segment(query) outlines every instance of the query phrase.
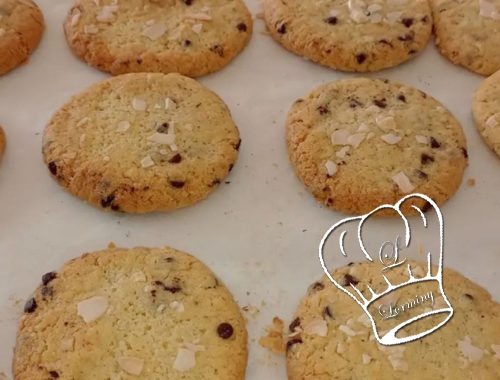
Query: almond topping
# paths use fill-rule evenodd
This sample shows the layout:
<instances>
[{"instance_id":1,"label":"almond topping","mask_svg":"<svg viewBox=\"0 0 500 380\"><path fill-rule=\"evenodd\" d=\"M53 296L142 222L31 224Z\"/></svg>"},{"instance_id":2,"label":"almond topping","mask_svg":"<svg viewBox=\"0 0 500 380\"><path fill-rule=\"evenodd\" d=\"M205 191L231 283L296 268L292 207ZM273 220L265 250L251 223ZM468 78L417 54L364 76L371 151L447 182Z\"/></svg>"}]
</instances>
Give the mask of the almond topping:
<instances>
[{"instance_id":1,"label":"almond topping","mask_svg":"<svg viewBox=\"0 0 500 380\"><path fill-rule=\"evenodd\" d=\"M84 33L87 34L95 34L99 32L99 28L95 25L94 24L84 25Z\"/></svg>"},{"instance_id":2,"label":"almond topping","mask_svg":"<svg viewBox=\"0 0 500 380\"><path fill-rule=\"evenodd\" d=\"M310 335L317 335L322 337L326 337L327 335L328 329L327 324L325 320L320 318L317 318L310 322L304 329L304 333Z\"/></svg>"},{"instance_id":3,"label":"almond topping","mask_svg":"<svg viewBox=\"0 0 500 380\"><path fill-rule=\"evenodd\" d=\"M401 141L401 137L393 134L388 134L381 136L381 139L388 144L393 145L394 145L400 142Z\"/></svg>"},{"instance_id":4,"label":"almond topping","mask_svg":"<svg viewBox=\"0 0 500 380\"><path fill-rule=\"evenodd\" d=\"M83 318L86 323L90 323L97 319L105 313L109 305L107 297L101 296L96 296L82 301L77 304L77 314Z\"/></svg>"},{"instance_id":5,"label":"almond topping","mask_svg":"<svg viewBox=\"0 0 500 380\"><path fill-rule=\"evenodd\" d=\"M325 165L327 172L330 177L335 175L337 173L338 169L338 167L336 163L330 160L328 160Z\"/></svg>"},{"instance_id":6,"label":"almond topping","mask_svg":"<svg viewBox=\"0 0 500 380\"><path fill-rule=\"evenodd\" d=\"M144 364L144 360L134 357L122 357L117 359L117 361L120 367L126 372L130 374L135 375L137 376L141 374L143 369Z\"/></svg>"},{"instance_id":7,"label":"almond topping","mask_svg":"<svg viewBox=\"0 0 500 380\"><path fill-rule=\"evenodd\" d=\"M134 98L132 101L132 106L134 110L139 111L145 111L147 107L147 104L145 100L138 98Z\"/></svg>"},{"instance_id":8,"label":"almond topping","mask_svg":"<svg viewBox=\"0 0 500 380\"><path fill-rule=\"evenodd\" d=\"M141 165L143 168L147 168L155 165L154 161L152 160L151 156L147 155L149 156L144 157L141 161Z\"/></svg>"},{"instance_id":9,"label":"almond topping","mask_svg":"<svg viewBox=\"0 0 500 380\"><path fill-rule=\"evenodd\" d=\"M470 336L466 336L464 340L463 341L459 341L458 346L461 352L464 356L469 362L475 362L479 361L483 358L484 354L483 350L473 345L472 345Z\"/></svg>"},{"instance_id":10,"label":"almond topping","mask_svg":"<svg viewBox=\"0 0 500 380\"><path fill-rule=\"evenodd\" d=\"M415 188L411 183L407 176L402 172L398 173L392 177L392 179L398 186L401 191L405 194L407 194L414 190Z\"/></svg>"},{"instance_id":11,"label":"almond topping","mask_svg":"<svg viewBox=\"0 0 500 380\"><path fill-rule=\"evenodd\" d=\"M123 133L127 131L130 127L130 123L127 121L122 121L118 123L116 130L119 132Z\"/></svg>"},{"instance_id":12,"label":"almond topping","mask_svg":"<svg viewBox=\"0 0 500 380\"><path fill-rule=\"evenodd\" d=\"M142 32L142 36L144 36L148 38L153 41L157 40L158 39L162 36L163 36L167 29L168 28L164 25L160 24L155 24L148 26L147 24L145 28L144 28Z\"/></svg>"},{"instance_id":13,"label":"almond topping","mask_svg":"<svg viewBox=\"0 0 500 380\"><path fill-rule=\"evenodd\" d=\"M177 354L173 367L176 371L184 372L188 371L196 365L195 354L192 350L181 348L179 348Z\"/></svg>"}]
</instances>

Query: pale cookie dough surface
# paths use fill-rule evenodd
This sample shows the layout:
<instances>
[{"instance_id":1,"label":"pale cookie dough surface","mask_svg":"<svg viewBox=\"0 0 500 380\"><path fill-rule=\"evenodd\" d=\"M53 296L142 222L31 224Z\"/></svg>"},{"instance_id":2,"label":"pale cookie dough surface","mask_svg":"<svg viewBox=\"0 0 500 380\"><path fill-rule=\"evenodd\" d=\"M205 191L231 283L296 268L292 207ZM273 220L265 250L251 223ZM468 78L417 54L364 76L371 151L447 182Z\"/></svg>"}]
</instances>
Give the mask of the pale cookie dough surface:
<instances>
[{"instance_id":1,"label":"pale cookie dough surface","mask_svg":"<svg viewBox=\"0 0 500 380\"><path fill-rule=\"evenodd\" d=\"M35 3L30 0L0 0L0 75L4 74L15 68L21 64L27 61L29 56L39 43L45 27L42 13Z\"/></svg>"},{"instance_id":2,"label":"pale cookie dough surface","mask_svg":"<svg viewBox=\"0 0 500 380\"><path fill-rule=\"evenodd\" d=\"M436 42L441 54L456 64L483 75L490 75L500 69L500 54L498 48L500 44L500 0L430 0L434 18L435 26Z\"/></svg>"},{"instance_id":3,"label":"pale cookie dough surface","mask_svg":"<svg viewBox=\"0 0 500 380\"><path fill-rule=\"evenodd\" d=\"M198 77L218 70L224 67L247 45L252 33L252 21L250 13L242 0L131 0L114 2L110 0L77 0L69 11L64 27L69 46L78 57L92 66L115 75L132 72L176 72L192 77Z\"/></svg>"},{"instance_id":4,"label":"pale cookie dough surface","mask_svg":"<svg viewBox=\"0 0 500 380\"><path fill-rule=\"evenodd\" d=\"M415 88L395 82L358 78L334 82L320 86L302 99L297 100L288 113L286 128L286 136L289 155L298 176L315 198L333 210L364 215L382 204L394 204L407 194L422 193L432 198L440 206L454 194L460 185L468 160L465 137L458 121L439 102ZM409 202L402 207L404 213L414 213ZM426 205L415 203L418 207L426 209Z\"/></svg>"},{"instance_id":5,"label":"pale cookie dough surface","mask_svg":"<svg viewBox=\"0 0 500 380\"><path fill-rule=\"evenodd\" d=\"M247 356L247 336L244 319L230 292L206 266L192 256L167 247L153 248L114 249L86 254L69 262L58 272L52 272L42 276L42 284L27 302L18 331L13 370L15 380L44 380L56 378L64 380L112 379L235 380L244 378Z\"/></svg>"},{"instance_id":6,"label":"pale cookie dough surface","mask_svg":"<svg viewBox=\"0 0 500 380\"><path fill-rule=\"evenodd\" d=\"M446 379L467 380L474 379L493 380L498 378L500 354L500 305L492 300L489 292L458 273L445 268L443 277L445 294L454 310L452 318L442 327L431 334L412 342L394 346L383 346L376 341L370 319L360 306L351 298L340 290L326 277L311 286L299 306L287 332L287 367L290 380L306 380L409 379L413 380L430 379ZM390 302L399 307L410 299L393 292L374 302L375 308L369 308L379 333L383 334L383 323L399 325L413 316L447 307L443 297L431 289L437 289L437 281L408 285L410 297L421 296L433 291L434 305L429 299L385 322L377 310L381 303L387 306ZM355 293L350 284L355 285L369 299L368 284L378 295L386 289L387 285L381 275L382 267L378 260L374 263L365 262L336 270L330 273L345 288ZM385 273L392 284L397 285L410 280L406 263ZM428 264L410 262L414 278L425 278ZM441 321L433 316L417 322L420 332L429 330ZM402 337L414 335L417 330L411 325L397 335Z\"/></svg>"},{"instance_id":7,"label":"pale cookie dough surface","mask_svg":"<svg viewBox=\"0 0 500 380\"><path fill-rule=\"evenodd\" d=\"M97 83L74 97L56 113L45 129L43 148L44 159L52 176L67 190L78 197L103 209L136 213L170 210L190 205L207 197L227 175L236 161L240 144L239 133L224 102L214 93L192 79L176 74L156 74L134 73L116 77Z\"/></svg>"},{"instance_id":8,"label":"pale cookie dough surface","mask_svg":"<svg viewBox=\"0 0 500 380\"><path fill-rule=\"evenodd\" d=\"M264 0L264 15L267 26L273 38L287 49L322 65L341 70L359 72L375 71L395 66L411 58L424 49L431 35L432 23L430 7L426 0L379 0L373 1L351 0L310 1L294 0L283 1L279 0Z\"/></svg>"},{"instance_id":9,"label":"pale cookie dough surface","mask_svg":"<svg viewBox=\"0 0 500 380\"><path fill-rule=\"evenodd\" d=\"M476 91L474 95L472 108L476 126L487 145L500 157L500 71L483 81Z\"/></svg>"},{"instance_id":10,"label":"pale cookie dough surface","mask_svg":"<svg viewBox=\"0 0 500 380\"><path fill-rule=\"evenodd\" d=\"M1 159L4 153L6 145L6 137L4 131L0 125L0 159Z\"/></svg>"}]
</instances>

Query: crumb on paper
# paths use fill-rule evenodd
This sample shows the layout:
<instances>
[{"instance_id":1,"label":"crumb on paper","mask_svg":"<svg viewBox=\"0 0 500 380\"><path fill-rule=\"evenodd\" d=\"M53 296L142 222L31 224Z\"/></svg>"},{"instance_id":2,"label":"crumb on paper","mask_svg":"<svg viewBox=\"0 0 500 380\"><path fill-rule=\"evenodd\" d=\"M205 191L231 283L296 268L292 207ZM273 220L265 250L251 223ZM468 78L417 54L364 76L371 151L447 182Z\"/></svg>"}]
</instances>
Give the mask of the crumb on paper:
<instances>
[{"instance_id":1,"label":"crumb on paper","mask_svg":"<svg viewBox=\"0 0 500 380\"><path fill-rule=\"evenodd\" d=\"M0 379L6 379L7 378L7 374L6 376L5 372L1 371L3 372L0 372Z\"/></svg>"},{"instance_id":2,"label":"crumb on paper","mask_svg":"<svg viewBox=\"0 0 500 380\"><path fill-rule=\"evenodd\" d=\"M273 325L266 327L267 334L259 339L259 344L263 347L275 353L282 354L285 352L285 345L283 337L284 322L278 317L273 317Z\"/></svg>"},{"instance_id":3,"label":"crumb on paper","mask_svg":"<svg viewBox=\"0 0 500 380\"><path fill-rule=\"evenodd\" d=\"M424 254L424 249L421 243L418 243L417 246L417 251L418 255L422 257Z\"/></svg>"},{"instance_id":4,"label":"crumb on paper","mask_svg":"<svg viewBox=\"0 0 500 380\"><path fill-rule=\"evenodd\" d=\"M469 178L467 181L467 185L471 187L474 187L476 185L476 181L475 178Z\"/></svg>"},{"instance_id":5,"label":"crumb on paper","mask_svg":"<svg viewBox=\"0 0 500 380\"><path fill-rule=\"evenodd\" d=\"M242 309L243 311L253 316L257 315L260 311L257 307L249 305L245 305L247 306L243 306Z\"/></svg>"},{"instance_id":6,"label":"crumb on paper","mask_svg":"<svg viewBox=\"0 0 500 380\"><path fill-rule=\"evenodd\" d=\"M114 242L109 242L108 245L108 249L112 249L116 248L116 246Z\"/></svg>"}]
</instances>

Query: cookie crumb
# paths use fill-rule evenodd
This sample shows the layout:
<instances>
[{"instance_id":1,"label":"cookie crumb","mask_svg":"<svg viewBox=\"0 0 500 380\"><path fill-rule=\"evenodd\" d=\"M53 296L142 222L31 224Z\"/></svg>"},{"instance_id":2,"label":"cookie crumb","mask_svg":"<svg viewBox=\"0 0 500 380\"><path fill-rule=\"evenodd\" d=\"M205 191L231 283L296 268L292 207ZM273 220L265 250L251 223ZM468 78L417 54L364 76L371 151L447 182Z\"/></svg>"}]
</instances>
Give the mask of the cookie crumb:
<instances>
[{"instance_id":1,"label":"cookie crumb","mask_svg":"<svg viewBox=\"0 0 500 380\"><path fill-rule=\"evenodd\" d=\"M285 345L283 337L284 322L278 317L274 317L272 325L266 328L267 335L264 336L259 339L259 344L263 347L275 353L281 354L285 353Z\"/></svg>"},{"instance_id":2,"label":"cookie crumb","mask_svg":"<svg viewBox=\"0 0 500 380\"><path fill-rule=\"evenodd\" d=\"M110 249L116 248L116 246L114 242L109 242L107 247Z\"/></svg>"},{"instance_id":3,"label":"cookie crumb","mask_svg":"<svg viewBox=\"0 0 500 380\"><path fill-rule=\"evenodd\" d=\"M471 187L474 187L476 185L476 181L475 178L469 178L467 181L467 185Z\"/></svg>"}]
</instances>

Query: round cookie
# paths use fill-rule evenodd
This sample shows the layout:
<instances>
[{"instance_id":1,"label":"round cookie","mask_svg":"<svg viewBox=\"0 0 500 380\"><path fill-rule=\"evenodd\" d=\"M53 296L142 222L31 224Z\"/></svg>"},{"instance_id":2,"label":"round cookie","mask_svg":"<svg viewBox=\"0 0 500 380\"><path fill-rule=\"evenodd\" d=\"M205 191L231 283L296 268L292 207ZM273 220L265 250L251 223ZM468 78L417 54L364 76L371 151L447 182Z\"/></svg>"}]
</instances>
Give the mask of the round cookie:
<instances>
[{"instance_id":1,"label":"round cookie","mask_svg":"<svg viewBox=\"0 0 500 380\"><path fill-rule=\"evenodd\" d=\"M500 355L500 305L494 302L487 291L458 273L444 268L443 282L446 296L454 310L453 317L442 327L431 334L412 342L394 346L383 346L375 340L371 321L359 305L334 285L326 276L310 287L307 295L302 299L288 330L287 347L288 379L293 380L367 379L385 379L394 380L403 378L412 380L431 379L453 379L460 380L497 378ZM376 261L372 263L366 262L335 270L330 274L344 286L354 284L368 298L367 284L378 294L388 287L380 273L382 266ZM415 312L419 315L429 311L442 309L446 307L443 297L438 295L431 306L431 297L410 311L402 312L396 317L384 322L378 312L379 303L389 302L400 307L407 299L389 294L374 302L375 307L369 311L378 327L383 323L393 323L397 326L407 320L410 313ZM393 284L403 283L409 279L406 264L385 273ZM424 278L427 265L409 261L415 278ZM424 283L409 285L417 296L425 295L432 286ZM425 327L421 332L429 330L438 319L428 317L418 322L420 328ZM418 330L413 330L406 336L411 336ZM385 333L377 327L379 334Z\"/></svg>"},{"instance_id":2,"label":"round cookie","mask_svg":"<svg viewBox=\"0 0 500 380\"><path fill-rule=\"evenodd\" d=\"M486 143L496 154L500 156L500 71L499 71L483 81L474 94L472 108L476 126Z\"/></svg>"},{"instance_id":3,"label":"round cookie","mask_svg":"<svg viewBox=\"0 0 500 380\"><path fill-rule=\"evenodd\" d=\"M362 72L375 71L395 66L408 60L424 49L431 35L432 29L431 11L427 0L406 0L393 2L373 1L369 4L361 0L340 0L309 3L301 0L282 1L278 0L264 0L264 18L273 38L290 51L325 66L345 71Z\"/></svg>"},{"instance_id":4,"label":"round cookie","mask_svg":"<svg viewBox=\"0 0 500 380\"><path fill-rule=\"evenodd\" d=\"M4 132L1 126L0 127L0 159L1 159L4 153L6 145L6 137Z\"/></svg>"},{"instance_id":5,"label":"round cookie","mask_svg":"<svg viewBox=\"0 0 500 380\"><path fill-rule=\"evenodd\" d=\"M29 56L39 43L45 27L42 13L35 3L30 0L0 0L0 75L7 73L21 64L27 61Z\"/></svg>"},{"instance_id":6,"label":"round cookie","mask_svg":"<svg viewBox=\"0 0 500 380\"><path fill-rule=\"evenodd\" d=\"M339 211L357 214L366 214L382 204L394 204L407 194L422 193L432 198L440 206L454 194L460 185L468 160L465 137L458 121L434 99L413 87L393 82L360 78L334 82L320 86L302 99L297 100L288 113L286 125L286 136L289 155L298 176L315 198L330 208ZM403 204L402 211L406 214L416 213L411 206L425 207L423 199Z\"/></svg>"},{"instance_id":7,"label":"round cookie","mask_svg":"<svg viewBox=\"0 0 500 380\"><path fill-rule=\"evenodd\" d=\"M14 380L79 379L170 379L174 380L197 379L229 380L244 379L247 357L247 334L244 319L230 292L206 266L192 256L167 247L154 248L113 249L86 254L65 264L61 271L48 273L42 277L42 283L26 303L18 331L13 363Z\"/></svg>"},{"instance_id":8,"label":"round cookie","mask_svg":"<svg viewBox=\"0 0 500 380\"><path fill-rule=\"evenodd\" d=\"M229 63L249 42L252 32L252 18L243 0L129 0L117 3L110 0L76 0L65 20L64 27L69 46L78 57L92 66L115 75L133 72L159 72L168 73L175 72L192 77L198 77L221 69Z\"/></svg>"},{"instance_id":9,"label":"round cookie","mask_svg":"<svg viewBox=\"0 0 500 380\"><path fill-rule=\"evenodd\" d=\"M55 114L45 129L43 149L44 159L52 176L71 193L84 200L103 209L135 213L170 210L194 204L208 196L227 175L236 161L240 144L239 133L226 106L218 96L194 80L177 74L160 74L133 73L119 76L97 83L74 97Z\"/></svg>"},{"instance_id":10,"label":"round cookie","mask_svg":"<svg viewBox=\"0 0 500 380\"><path fill-rule=\"evenodd\" d=\"M500 27L500 0L465 0L461 1L451 0L430 0L434 18L434 25L437 45L442 55L454 63L482 75L490 75L500 69L500 55L497 50L500 43L500 35L498 31Z\"/></svg>"}]
</instances>

